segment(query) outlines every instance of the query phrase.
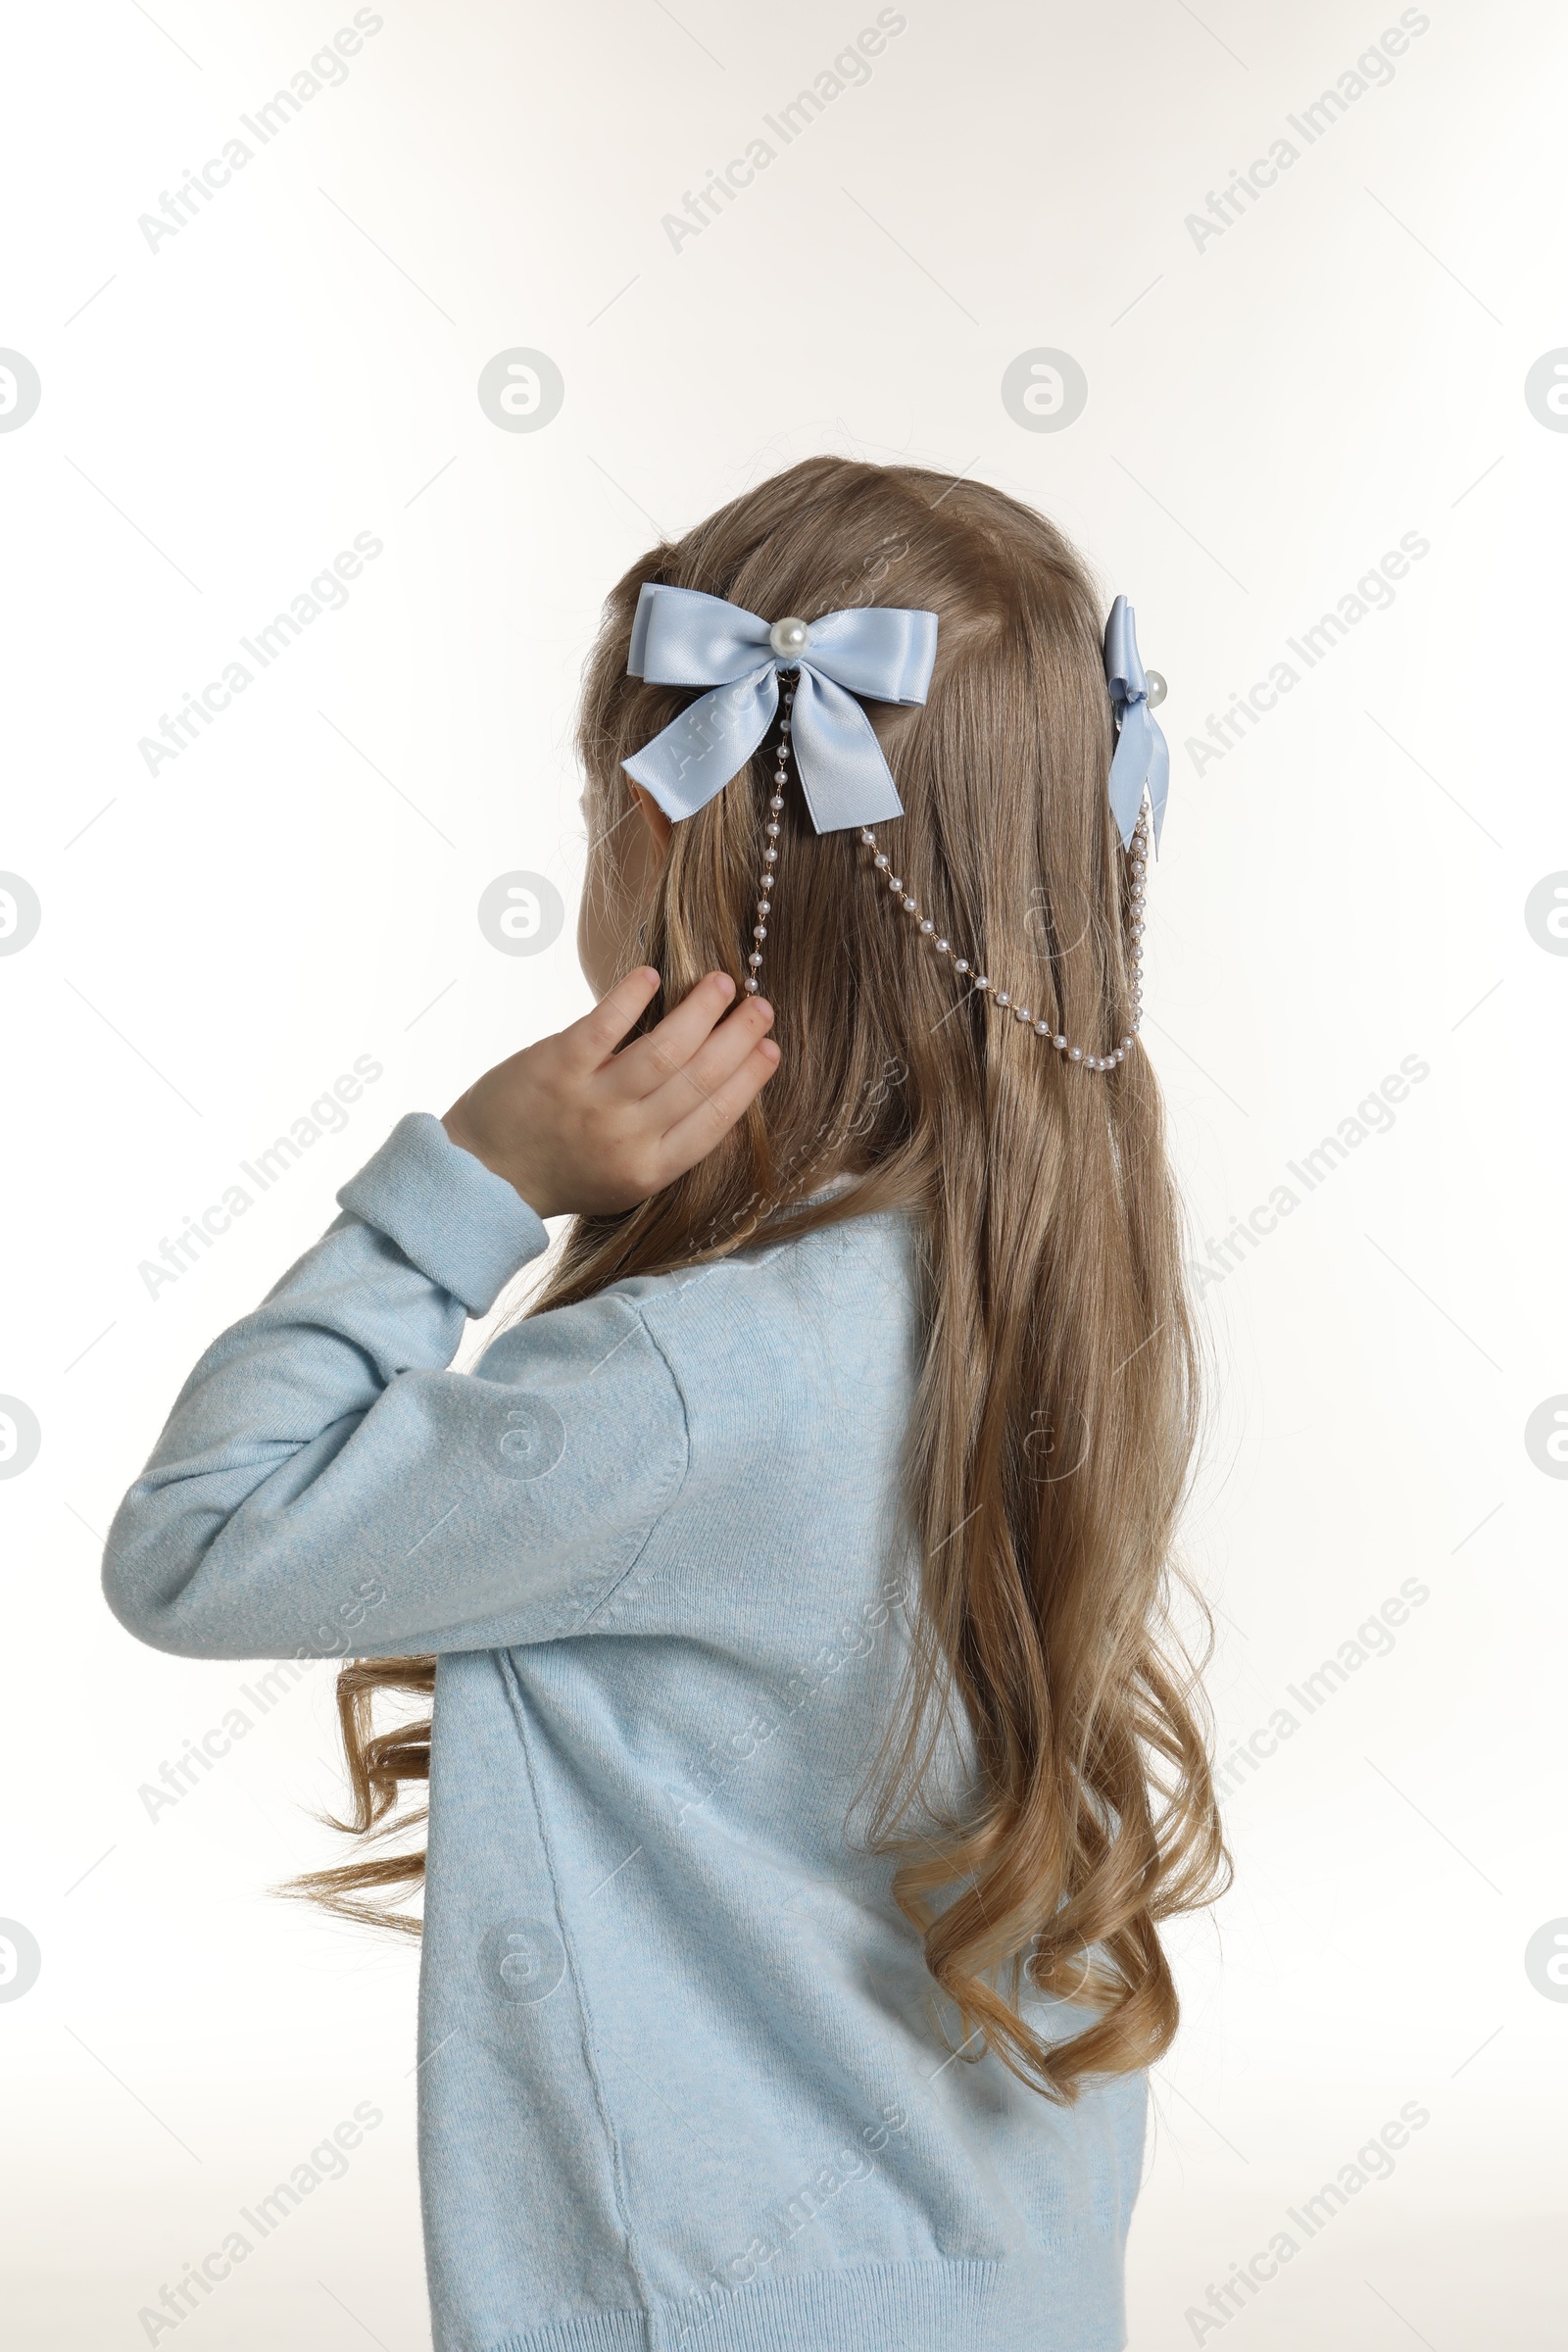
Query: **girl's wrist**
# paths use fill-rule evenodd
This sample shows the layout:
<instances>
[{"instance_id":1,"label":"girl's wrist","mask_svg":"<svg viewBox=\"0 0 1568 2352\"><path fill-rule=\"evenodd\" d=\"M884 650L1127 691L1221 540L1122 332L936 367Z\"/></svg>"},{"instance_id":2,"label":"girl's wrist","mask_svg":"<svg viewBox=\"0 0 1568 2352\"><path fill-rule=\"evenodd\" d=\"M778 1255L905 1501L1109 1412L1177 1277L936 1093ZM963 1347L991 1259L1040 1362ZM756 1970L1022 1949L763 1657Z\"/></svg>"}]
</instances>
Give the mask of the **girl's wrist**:
<instances>
[{"instance_id":1,"label":"girl's wrist","mask_svg":"<svg viewBox=\"0 0 1568 2352\"><path fill-rule=\"evenodd\" d=\"M548 1203L544 1197L548 1188L536 1180L536 1172L518 1169L491 1150L476 1136L464 1115L465 1097L460 1099L442 1117L441 1123L450 1141L458 1148L467 1152L511 1187L541 1219L561 1212L559 1207Z\"/></svg>"}]
</instances>

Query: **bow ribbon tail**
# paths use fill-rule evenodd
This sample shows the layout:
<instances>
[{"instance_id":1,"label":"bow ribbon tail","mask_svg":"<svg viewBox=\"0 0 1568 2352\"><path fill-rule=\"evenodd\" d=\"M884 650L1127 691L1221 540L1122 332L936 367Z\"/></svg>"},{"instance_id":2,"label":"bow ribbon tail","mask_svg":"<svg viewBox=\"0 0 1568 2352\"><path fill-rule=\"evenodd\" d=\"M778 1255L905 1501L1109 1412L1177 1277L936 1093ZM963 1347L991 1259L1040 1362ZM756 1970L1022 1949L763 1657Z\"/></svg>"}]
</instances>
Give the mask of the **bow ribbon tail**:
<instances>
[{"instance_id":1,"label":"bow ribbon tail","mask_svg":"<svg viewBox=\"0 0 1568 2352\"><path fill-rule=\"evenodd\" d=\"M791 734L797 757L797 770L814 828L818 834L885 822L904 813L903 803L869 718L857 698L807 661L801 662L792 711Z\"/></svg>"},{"instance_id":2,"label":"bow ribbon tail","mask_svg":"<svg viewBox=\"0 0 1568 2352\"><path fill-rule=\"evenodd\" d=\"M1152 828L1155 852L1157 856L1169 784L1169 751L1167 741L1157 722L1151 717L1150 723L1153 739L1149 768L1148 783L1152 813Z\"/></svg>"},{"instance_id":3,"label":"bow ribbon tail","mask_svg":"<svg viewBox=\"0 0 1568 2352\"><path fill-rule=\"evenodd\" d=\"M1152 808L1152 827L1157 851L1168 790L1169 757L1165 737L1141 697L1116 705L1118 734L1109 776L1109 802L1124 848L1129 848L1147 788Z\"/></svg>"},{"instance_id":4,"label":"bow ribbon tail","mask_svg":"<svg viewBox=\"0 0 1568 2352\"><path fill-rule=\"evenodd\" d=\"M646 788L666 815L677 821L696 812L741 771L760 744L778 706L777 671L770 662L717 687L693 704L639 752L621 762L626 773Z\"/></svg>"},{"instance_id":5,"label":"bow ribbon tail","mask_svg":"<svg viewBox=\"0 0 1568 2352\"><path fill-rule=\"evenodd\" d=\"M1109 778L1109 803L1124 848L1129 848L1147 788L1151 805L1152 834L1157 851L1169 782L1169 752L1164 735L1148 705L1148 678L1138 650L1134 612L1125 595L1116 596L1107 620L1103 648L1106 682L1118 730Z\"/></svg>"}]
</instances>

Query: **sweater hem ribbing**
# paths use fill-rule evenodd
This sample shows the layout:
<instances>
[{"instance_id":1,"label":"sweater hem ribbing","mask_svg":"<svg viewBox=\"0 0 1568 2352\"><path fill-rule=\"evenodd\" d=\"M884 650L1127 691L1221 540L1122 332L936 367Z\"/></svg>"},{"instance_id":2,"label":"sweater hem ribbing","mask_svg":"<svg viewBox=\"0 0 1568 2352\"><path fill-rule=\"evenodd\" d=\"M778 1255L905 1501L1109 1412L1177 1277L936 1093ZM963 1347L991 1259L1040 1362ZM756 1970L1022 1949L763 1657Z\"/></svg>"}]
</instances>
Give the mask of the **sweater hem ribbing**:
<instances>
[{"instance_id":1,"label":"sweater hem ribbing","mask_svg":"<svg viewBox=\"0 0 1568 2352\"><path fill-rule=\"evenodd\" d=\"M1123 2309L1124 2238L1118 2233L1083 2232L1043 2245L1038 2262L939 2260L900 2264L862 2264L766 2278L660 2306L653 2315L626 2308L583 2312L541 2328L512 2331L482 2344L437 2332L437 2352L1123 2352L1126 2342Z\"/></svg>"}]
</instances>

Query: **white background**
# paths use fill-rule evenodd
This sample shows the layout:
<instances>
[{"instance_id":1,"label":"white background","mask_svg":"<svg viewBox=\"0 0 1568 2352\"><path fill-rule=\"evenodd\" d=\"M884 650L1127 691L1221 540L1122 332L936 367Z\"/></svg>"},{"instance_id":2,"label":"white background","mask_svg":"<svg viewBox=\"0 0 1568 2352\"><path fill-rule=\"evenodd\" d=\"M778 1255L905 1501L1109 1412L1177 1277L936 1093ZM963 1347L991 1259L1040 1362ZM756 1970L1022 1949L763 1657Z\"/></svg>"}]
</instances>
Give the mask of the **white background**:
<instances>
[{"instance_id":1,"label":"white background","mask_svg":"<svg viewBox=\"0 0 1568 2352\"><path fill-rule=\"evenodd\" d=\"M407 1107L441 1110L482 1067L585 1006L569 927L583 858L569 733L579 667L607 586L640 551L785 463L822 449L971 471L1044 507L1137 606L1145 659L1166 676L1174 785L1152 907L1149 1043L1167 1089L1197 1259L1408 1055L1430 1075L1244 1262L1203 1286L1217 1398L1188 1556L1222 1611L1212 1684L1223 1749L1248 1737L1408 1578L1429 1596L1231 1801L1239 1885L1214 1918L1176 1933L1187 2024L1155 2082L1157 2122L1130 2254L1131 2346L1541 2348L1554 2337L1567 2011L1526 1977L1527 1940L1568 1909L1562 1839L1562 1531L1568 1487L1526 1453L1526 1418L1568 1385L1559 1268L1564 957L1527 930L1526 895L1568 863L1561 717L1566 434L1526 408L1527 369L1567 341L1559 11L1435 0L1396 70L1309 147L1286 125L1399 18L1393 5L910 0L906 30L715 221L674 251L661 222L875 18L863 0L747 10L721 0L584 0L572 9L391 0L352 66L156 252L137 224L352 17L347 6L90 3L12 18L0 155L11 247L0 333L42 376L38 413L0 440L8 705L1 858L42 901L37 938L0 963L10 1258L0 1387L38 1416L38 1459L3 1483L7 1834L0 1910L38 1938L42 1974L0 2013L12 2342L100 2352L148 2340L136 2314L363 2100L384 2125L178 2331L181 2345L416 2352L427 2343L413 2148L413 1952L335 1927L265 1893L328 1848L304 1810L333 1798L330 1667L319 1666L177 1804L150 1819L137 1790L237 1703L249 1670L161 1658L121 1633L98 1597L99 1540L191 1362L330 1220L334 1192ZM385 552L195 744L150 775L137 744L363 531ZM155 1298L137 1268L364 1054L384 1065L349 1120ZM1406 532L1431 550L1240 747L1201 764L1185 746ZM1408 2101L1431 2120L1243 2311L1221 2320L1206 2295ZM474 919L484 886L518 867L554 880L569 919L548 954L499 956ZM1037 346L1066 349L1087 371L1089 406L1066 431L1022 430L999 395L1006 365ZM475 397L480 368L514 345L553 357L566 400L543 431L499 431ZM1283 134L1300 157L1242 219L1199 247L1185 219Z\"/></svg>"}]
</instances>

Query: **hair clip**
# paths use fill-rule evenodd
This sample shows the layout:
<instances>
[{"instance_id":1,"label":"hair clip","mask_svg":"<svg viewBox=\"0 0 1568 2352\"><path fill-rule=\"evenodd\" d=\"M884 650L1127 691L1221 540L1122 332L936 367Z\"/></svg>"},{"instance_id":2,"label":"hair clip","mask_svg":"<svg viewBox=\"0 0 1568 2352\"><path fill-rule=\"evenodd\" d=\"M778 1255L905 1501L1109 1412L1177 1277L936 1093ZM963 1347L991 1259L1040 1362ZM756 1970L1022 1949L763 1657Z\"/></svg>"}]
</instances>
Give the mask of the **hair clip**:
<instances>
[{"instance_id":1,"label":"hair clip","mask_svg":"<svg viewBox=\"0 0 1568 2352\"><path fill-rule=\"evenodd\" d=\"M794 670L793 718L802 790L818 834L902 815L904 806L859 697L906 707L925 702L936 654L937 616L921 610L870 607L833 612L809 623L792 616L772 623L717 597L650 582L642 587L631 634L627 670L653 683L711 688L622 766L673 820L694 814L742 769L763 740L779 705L778 671Z\"/></svg>"}]
</instances>

